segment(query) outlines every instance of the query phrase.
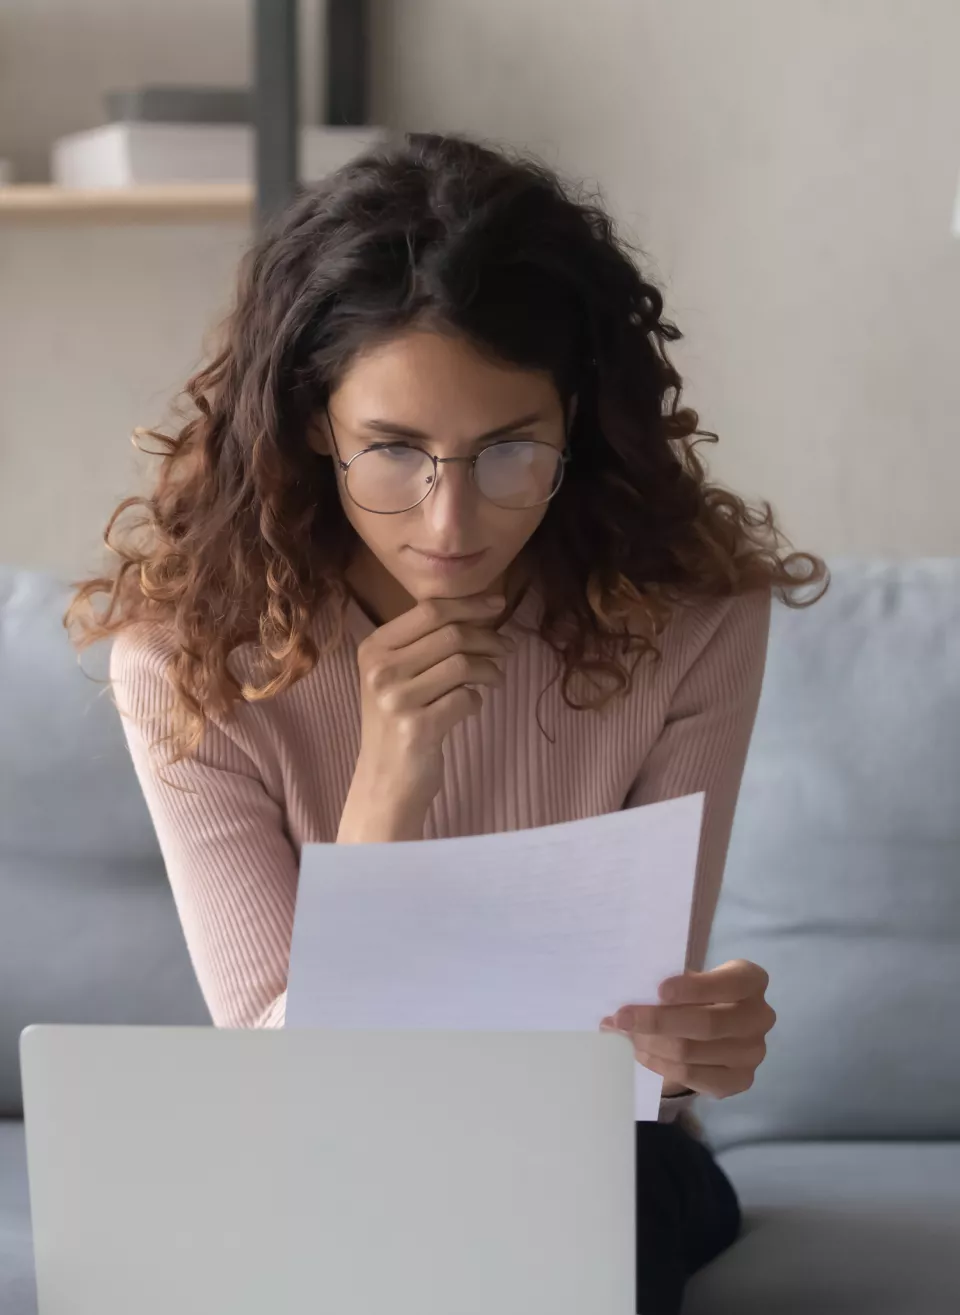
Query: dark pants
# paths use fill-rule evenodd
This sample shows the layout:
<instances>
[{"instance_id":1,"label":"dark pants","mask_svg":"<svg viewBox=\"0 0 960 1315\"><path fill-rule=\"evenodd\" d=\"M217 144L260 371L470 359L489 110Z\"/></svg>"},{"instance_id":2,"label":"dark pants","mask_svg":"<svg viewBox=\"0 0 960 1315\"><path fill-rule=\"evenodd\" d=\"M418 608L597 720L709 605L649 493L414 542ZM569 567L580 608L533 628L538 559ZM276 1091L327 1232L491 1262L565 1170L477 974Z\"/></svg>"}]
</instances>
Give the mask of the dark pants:
<instances>
[{"instance_id":1,"label":"dark pants","mask_svg":"<svg viewBox=\"0 0 960 1315\"><path fill-rule=\"evenodd\" d=\"M640 1315L678 1315L687 1278L732 1244L739 1233L741 1218L736 1192L706 1146L676 1124L637 1123L637 1310Z\"/></svg>"}]
</instances>

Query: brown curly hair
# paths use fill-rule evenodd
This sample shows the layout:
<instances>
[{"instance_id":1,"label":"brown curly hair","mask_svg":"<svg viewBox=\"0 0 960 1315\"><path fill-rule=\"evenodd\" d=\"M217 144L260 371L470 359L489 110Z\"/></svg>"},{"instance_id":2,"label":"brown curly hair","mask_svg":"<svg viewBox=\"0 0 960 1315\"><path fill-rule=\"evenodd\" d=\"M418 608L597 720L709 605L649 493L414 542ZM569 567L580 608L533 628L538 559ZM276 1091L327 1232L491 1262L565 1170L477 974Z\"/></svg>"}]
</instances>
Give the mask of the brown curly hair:
<instances>
[{"instance_id":1,"label":"brown curly hair","mask_svg":"<svg viewBox=\"0 0 960 1315\"><path fill-rule=\"evenodd\" d=\"M216 354L185 386L191 414L174 435L144 431L161 446L159 474L152 494L121 503L104 536L118 559L112 572L80 585L65 619L80 647L146 621L163 624L176 650L169 673L180 717L175 736L178 757L198 742L206 715L226 716L237 701L273 697L307 674L320 658L312 622L329 599L347 600L345 573L356 539L340 505L333 463L308 445L306 434L354 355L363 347L423 321L460 333L503 362L550 372L565 403L577 395L569 474L524 551L543 602L541 636L560 654L564 697L571 707L598 706L630 685L626 653L658 655L656 639L675 606L771 587L789 604L806 605L798 591L826 583L825 565L810 554L787 552L769 505L753 508L731 492L709 483L695 444L707 438L694 411L680 403L682 382L665 349L682 334L663 314L663 295L641 275L633 252L599 203L534 159L459 137L416 134L366 153L302 194L257 240L242 267L237 299ZM227 664L233 650L248 642L258 646L262 679L241 686ZM596 697L572 701L573 677L579 673L597 690Z\"/></svg>"}]
</instances>

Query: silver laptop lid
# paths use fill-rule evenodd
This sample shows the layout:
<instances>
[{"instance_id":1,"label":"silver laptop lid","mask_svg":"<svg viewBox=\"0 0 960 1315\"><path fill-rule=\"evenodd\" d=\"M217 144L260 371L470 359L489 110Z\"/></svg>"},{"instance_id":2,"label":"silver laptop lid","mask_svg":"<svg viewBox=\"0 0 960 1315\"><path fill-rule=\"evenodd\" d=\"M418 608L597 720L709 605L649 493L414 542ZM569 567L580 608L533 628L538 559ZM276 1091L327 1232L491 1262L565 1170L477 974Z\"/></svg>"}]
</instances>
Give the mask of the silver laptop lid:
<instances>
[{"instance_id":1,"label":"silver laptop lid","mask_svg":"<svg viewBox=\"0 0 960 1315\"><path fill-rule=\"evenodd\" d=\"M627 1040L614 1034L260 1031L171 1028L42 1026L26 1029L21 1040L27 1143L40 1315L299 1315L306 1310L332 1315L630 1315L635 1309L633 1053Z\"/></svg>"}]
</instances>

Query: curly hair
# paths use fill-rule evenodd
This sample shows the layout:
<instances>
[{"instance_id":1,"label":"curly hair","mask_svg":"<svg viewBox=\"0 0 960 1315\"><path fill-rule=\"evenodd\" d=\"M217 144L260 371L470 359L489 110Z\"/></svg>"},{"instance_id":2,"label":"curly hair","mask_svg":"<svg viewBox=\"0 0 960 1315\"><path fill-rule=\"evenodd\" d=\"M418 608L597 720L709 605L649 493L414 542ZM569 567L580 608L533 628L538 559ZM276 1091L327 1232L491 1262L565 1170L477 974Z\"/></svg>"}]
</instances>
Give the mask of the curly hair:
<instances>
[{"instance_id":1,"label":"curly hair","mask_svg":"<svg viewBox=\"0 0 960 1315\"><path fill-rule=\"evenodd\" d=\"M524 551L543 602L541 636L560 656L564 699L573 707L599 706L631 684L626 653L658 655L657 637L676 606L760 588L775 589L789 605L804 606L826 589L827 569L812 555L789 551L768 504L751 507L733 493L709 482L696 443L717 436L700 430L697 413L681 403L681 380L666 351L682 334L664 315L663 294L641 274L635 255L597 199L565 182L537 159L456 136L414 134L368 151L300 195L258 238L242 264L237 297L215 356L186 383L189 416L175 434L142 430L160 445L160 470L151 495L121 502L104 537L116 556L112 571L80 584L65 619L79 648L146 621L165 625L175 646L169 674L175 694L178 757L198 743L206 716L227 716L238 701L274 697L311 671L320 657L313 622L330 599L346 602L345 572L356 540L339 500L333 463L308 444L308 430L357 352L375 342L424 322L458 333L501 361L550 373L564 402L577 396L569 474ZM257 644L262 678L241 685L228 665L235 648ZM577 703L570 695L577 672L598 692ZM799 591L823 584L813 598Z\"/></svg>"}]
</instances>

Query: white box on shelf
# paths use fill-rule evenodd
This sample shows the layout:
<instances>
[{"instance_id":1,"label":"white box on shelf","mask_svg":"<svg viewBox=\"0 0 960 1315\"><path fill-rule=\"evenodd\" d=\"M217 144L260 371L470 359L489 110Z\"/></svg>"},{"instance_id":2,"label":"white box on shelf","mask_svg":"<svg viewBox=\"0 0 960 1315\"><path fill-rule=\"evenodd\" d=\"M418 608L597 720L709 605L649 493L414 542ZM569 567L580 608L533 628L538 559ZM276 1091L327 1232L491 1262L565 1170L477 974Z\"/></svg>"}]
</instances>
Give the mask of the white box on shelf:
<instances>
[{"instance_id":1,"label":"white box on shelf","mask_svg":"<svg viewBox=\"0 0 960 1315\"><path fill-rule=\"evenodd\" d=\"M253 182L254 175L254 131L249 124L206 125L123 122L69 135L55 142L52 153L52 181L64 188L102 188L165 184ZM305 126L300 133L300 177L305 181L315 181L386 137L385 129L370 126L356 127Z\"/></svg>"}]
</instances>

